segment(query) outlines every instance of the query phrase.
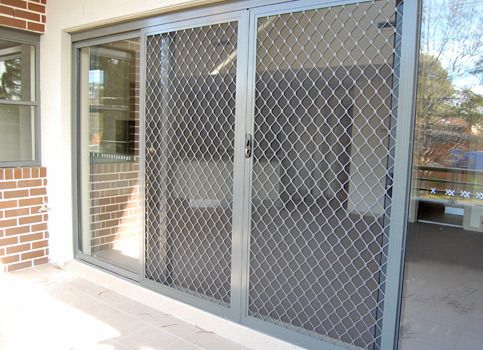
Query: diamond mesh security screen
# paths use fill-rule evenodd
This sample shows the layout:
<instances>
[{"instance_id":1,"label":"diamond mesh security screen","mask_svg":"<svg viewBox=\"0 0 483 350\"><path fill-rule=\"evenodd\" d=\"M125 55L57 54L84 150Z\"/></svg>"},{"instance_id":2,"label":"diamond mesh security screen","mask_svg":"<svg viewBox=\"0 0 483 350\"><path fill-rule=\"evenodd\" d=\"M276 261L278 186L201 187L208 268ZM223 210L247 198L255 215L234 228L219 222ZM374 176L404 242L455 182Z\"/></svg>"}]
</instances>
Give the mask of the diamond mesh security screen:
<instances>
[{"instance_id":1,"label":"diamond mesh security screen","mask_svg":"<svg viewBox=\"0 0 483 350\"><path fill-rule=\"evenodd\" d=\"M380 319L382 312L387 248L390 219L398 72L401 11L396 9L396 2L383 0L258 18L254 135L249 273L249 315L308 335L332 339L363 348L377 348L380 335Z\"/></svg>"},{"instance_id":2,"label":"diamond mesh security screen","mask_svg":"<svg viewBox=\"0 0 483 350\"><path fill-rule=\"evenodd\" d=\"M233 166L234 142L237 23L233 22L148 36L146 50L146 189L146 260L145 277L168 286L219 304L228 305L230 301Z\"/></svg>"}]
</instances>

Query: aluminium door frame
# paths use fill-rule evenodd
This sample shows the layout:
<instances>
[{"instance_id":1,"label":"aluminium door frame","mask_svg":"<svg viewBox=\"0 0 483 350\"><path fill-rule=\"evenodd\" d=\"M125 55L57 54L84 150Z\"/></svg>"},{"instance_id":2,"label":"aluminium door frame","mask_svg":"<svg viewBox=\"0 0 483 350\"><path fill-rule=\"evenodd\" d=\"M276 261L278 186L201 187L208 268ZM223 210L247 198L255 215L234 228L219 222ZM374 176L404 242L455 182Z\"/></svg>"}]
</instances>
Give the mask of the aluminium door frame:
<instances>
[{"instance_id":1,"label":"aluminium door frame","mask_svg":"<svg viewBox=\"0 0 483 350\"><path fill-rule=\"evenodd\" d=\"M404 252L406 237L413 141L415 113L418 35L420 5L418 0L404 0L401 41L401 50L395 147L393 189L391 203L391 216L386 274L380 349L397 349L403 276ZM253 156L245 161L245 193L243 210L243 221L242 292L241 309L243 313L241 322L248 327L262 331L283 340L311 349L344 349L351 345L323 336L314 337L293 331L288 328L269 323L248 315L248 302L250 259L251 208L253 160ZM250 13L249 52L247 94L247 133L254 134L256 55L257 45L257 19L263 17L350 4L362 3L370 1L344 0L326 1L302 0L294 2L288 2L249 9Z\"/></svg>"},{"instance_id":2,"label":"aluminium door frame","mask_svg":"<svg viewBox=\"0 0 483 350\"><path fill-rule=\"evenodd\" d=\"M256 51L256 19L265 15L299 11L309 9L356 3L354 0L326 1L306 0L282 2L278 0L266 0L262 2L247 0L228 4L219 4L199 9L182 11L178 13L163 15L152 19L139 21L140 30L123 24L112 27L131 30L120 34L105 36L114 32L111 27L92 30L85 37L83 33L73 34L72 89L73 93L72 110L72 137L73 141L72 156L73 173L74 241L75 257L89 263L138 282L142 286L212 313L289 342L315 349L340 349L342 344L336 345L333 340L327 342L247 316L249 257L249 232L251 205L251 159L244 160L243 151L245 131L253 133L254 81L251 73L255 73ZM229 309L148 280L144 276L144 253L145 227L143 222L140 264L143 268L136 277L89 256L79 253L79 238L81 230L79 223L79 175L78 158L80 150L78 142L78 106L79 48L136 35L141 39L140 66L140 162L139 166L141 203L144 214L144 171L145 99L146 35L209 24L208 19L236 18L238 22L237 55L237 93L235 127L235 154L233 186L234 206L242 204L238 223L233 216L232 238L231 295ZM393 193L390 239L387 265L386 288L381 349L391 349L397 346L402 286L404 249L407 217L414 121L419 15L419 0L404 0L404 9L398 107L395 170L393 188L398 188ZM162 18L165 24L152 26L160 23ZM241 302L236 302L236 292ZM213 15L219 9L224 12ZM241 29L246 25L245 35ZM244 66L241 72L238 66ZM241 174L235 174L236 169Z\"/></svg>"},{"instance_id":3,"label":"aluminium door frame","mask_svg":"<svg viewBox=\"0 0 483 350\"><path fill-rule=\"evenodd\" d=\"M115 34L76 42L72 44L72 111L72 131L71 135L73 144L72 151L72 164L74 171L72 172L73 196L73 218L74 240L73 244L74 250L74 258L78 259L87 263L92 266L106 270L111 273L118 275L129 280L140 282L142 276L141 273L142 261L140 257L139 261L138 272L134 272L112 262L83 253L81 249L81 240L84 228L82 224L83 219L82 215L82 202L83 198L82 193L83 189L82 178L81 154L82 150L81 139L81 121L80 108L81 104L80 95L80 70L81 66L80 61L81 57L80 52L81 49L97 45L130 39L138 38L141 40L141 31L136 30L128 32ZM140 100L139 113L141 113L142 106ZM140 254L142 249L142 245L140 245Z\"/></svg>"},{"instance_id":4,"label":"aluminium door frame","mask_svg":"<svg viewBox=\"0 0 483 350\"><path fill-rule=\"evenodd\" d=\"M201 309L240 323L240 303L241 255L239 247L241 242L242 218L234 213L241 212L243 200L243 171L244 161L243 157L245 117L245 112L247 65L247 51L248 39L246 35L249 19L247 10L239 10L230 12L205 16L146 28L141 31L142 44L141 49L141 99L142 111L140 115L141 123L140 141L141 159L140 170L142 175L140 181L140 193L143 200L143 216L145 221L144 211L145 201L145 116L146 82L146 37L170 32L232 22L237 22L237 36L236 51L237 55L235 115L234 138L233 186L232 222L230 284L230 305L226 307L179 290L150 280L146 278L146 267L144 263L140 283L149 288ZM144 222L142 230L143 242L142 247L145 247L146 231ZM143 249L143 263L146 258L146 249Z\"/></svg>"}]
</instances>

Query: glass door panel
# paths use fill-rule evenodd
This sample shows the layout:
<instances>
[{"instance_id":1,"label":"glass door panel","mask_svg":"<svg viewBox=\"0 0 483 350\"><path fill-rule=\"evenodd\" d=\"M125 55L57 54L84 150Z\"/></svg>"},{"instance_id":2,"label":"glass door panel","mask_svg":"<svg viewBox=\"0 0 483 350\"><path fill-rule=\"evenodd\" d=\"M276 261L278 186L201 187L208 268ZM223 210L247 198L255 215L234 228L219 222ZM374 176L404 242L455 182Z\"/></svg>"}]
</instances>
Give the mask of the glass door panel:
<instances>
[{"instance_id":1,"label":"glass door panel","mask_svg":"<svg viewBox=\"0 0 483 350\"><path fill-rule=\"evenodd\" d=\"M438 0L423 0L419 62L416 121L410 209L407 237L403 304L400 337L400 349L481 349L483 342L483 189L483 99L482 66L483 58L481 29L483 6L482 1Z\"/></svg>"},{"instance_id":2,"label":"glass door panel","mask_svg":"<svg viewBox=\"0 0 483 350\"><path fill-rule=\"evenodd\" d=\"M80 154L82 213L82 235L80 244L82 253L133 272L139 271L140 234L142 230L141 204L139 197L139 64L140 42L139 37L80 49Z\"/></svg>"}]
</instances>

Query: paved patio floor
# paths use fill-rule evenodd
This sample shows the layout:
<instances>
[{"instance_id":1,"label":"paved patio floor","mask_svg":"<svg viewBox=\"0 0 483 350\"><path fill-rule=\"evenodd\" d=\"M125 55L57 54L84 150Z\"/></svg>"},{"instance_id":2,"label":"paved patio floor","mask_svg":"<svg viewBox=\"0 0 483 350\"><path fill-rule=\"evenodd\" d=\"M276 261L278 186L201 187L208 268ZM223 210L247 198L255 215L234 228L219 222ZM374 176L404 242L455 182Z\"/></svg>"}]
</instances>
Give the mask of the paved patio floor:
<instances>
[{"instance_id":1,"label":"paved patio floor","mask_svg":"<svg viewBox=\"0 0 483 350\"><path fill-rule=\"evenodd\" d=\"M107 350L120 349L153 350L160 349L181 350L224 349L242 350L247 348L215 334L184 322L170 315L160 312L79 277L71 272L61 270L49 265L45 265L34 269L16 272L0 276L0 349L5 350L43 349L54 350L100 349Z\"/></svg>"}]
</instances>

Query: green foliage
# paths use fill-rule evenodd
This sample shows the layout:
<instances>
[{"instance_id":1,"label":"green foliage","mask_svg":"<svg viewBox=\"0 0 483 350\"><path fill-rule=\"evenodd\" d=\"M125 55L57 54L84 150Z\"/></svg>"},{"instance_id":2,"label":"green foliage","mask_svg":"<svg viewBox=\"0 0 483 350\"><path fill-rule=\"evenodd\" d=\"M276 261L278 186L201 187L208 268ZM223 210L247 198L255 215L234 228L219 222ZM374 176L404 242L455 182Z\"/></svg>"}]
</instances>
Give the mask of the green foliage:
<instances>
[{"instance_id":1,"label":"green foliage","mask_svg":"<svg viewBox=\"0 0 483 350\"><path fill-rule=\"evenodd\" d=\"M480 129L483 128L483 120L482 116L483 112L483 96L475 93L468 89L462 91L459 99L460 103L456 110L459 116L467 121L471 126L475 126Z\"/></svg>"},{"instance_id":2,"label":"green foliage","mask_svg":"<svg viewBox=\"0 0 483 350\"><path fill-rule=\"evenodd\" d=\"M451 105L451 100L454 93L455 92L447 72L442 66L440 61L436 58L427 54L421 54L419 62L417 111L418 119L424 119L427 123L434 117L440 118L454 114L454 106Z\"/></svg>"},{"instance_id":3,"label":"green foliage","mask_svg":"<svg viewBox=\"0 0 483 350\"><path fill-rule=\"evenodd\" d=\"M462 90L460 91L454 88L446 70L443 67L440 61L433 56L426 54L421 54L419 66L418 87L417 114L419 123L424 125L435 121L435 119L441 119L449 117L458 117L463 119L471 126L483 127L483 122L482 118L483 110L483 97L469 89Z\"/></svg>"}]
</instances>

